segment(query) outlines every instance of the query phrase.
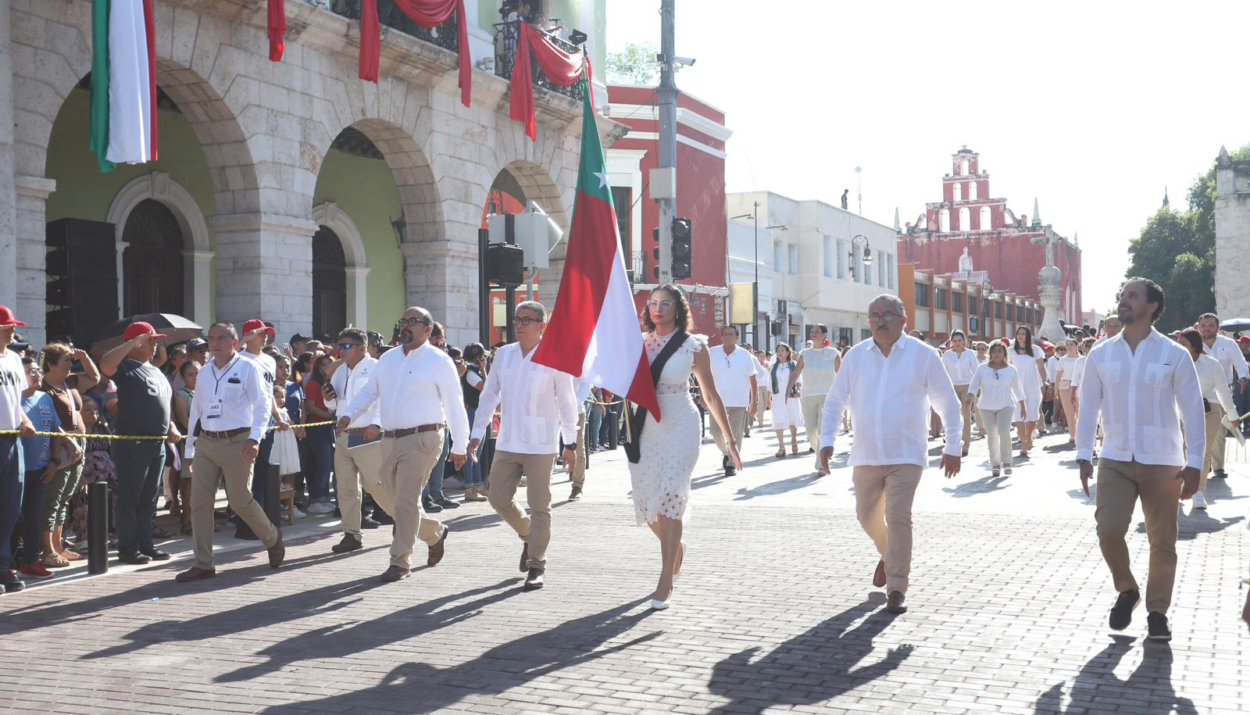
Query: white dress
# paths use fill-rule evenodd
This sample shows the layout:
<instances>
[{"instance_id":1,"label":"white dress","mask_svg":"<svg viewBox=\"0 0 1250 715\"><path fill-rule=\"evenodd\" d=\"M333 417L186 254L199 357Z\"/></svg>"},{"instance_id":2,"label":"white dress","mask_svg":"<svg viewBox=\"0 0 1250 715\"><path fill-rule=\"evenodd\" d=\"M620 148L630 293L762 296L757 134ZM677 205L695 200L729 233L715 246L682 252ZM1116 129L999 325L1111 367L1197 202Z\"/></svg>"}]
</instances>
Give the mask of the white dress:
<instances>
[{"instance_id":1,"label":"white dress","mask_svg":"<svg viewBox=\"0 0 1250 715\"><path fill-rule=\"evenodd\" d=\"M639 525L652 524L661 516L684 521L688 520L690 505L691 479L701 448L701 424L699 412L690 394L690 378L693 370L695 353L706 349L707 337L700 335L689 335L685 342L666 362L656 388L662 420L657 423L653 415L648 413L641 437L639 463L629 463L636 517ZM653 362L672 336L658 336L648 332L644 337L648 358Z\"/></svg>"},{"instance_id":2,"label":"white dress","mask_svg":"<svg viewBox=\"0 0 1250 715\"><path fill-rule=\"evenodd\" d=\"M773 430L781 430L802 427L804 423L802 414L801 398L791 398L787 401L785 397L785 392L791 373L789 366L785 363L777 365L776 375L779 392L773 393L772 397L771 406L773 413ZM770 375L767 379L771 387L771 370ZM798 385L803 381L801 375Z\"/></svg>"},{"instance_id":3,"label":"white dress","mask_svg":"<svg viewBox=\"0 0 1250 715\"><path fill-rule=\"evenodd\" d=\"M1014 422L1038 421L1040 417L1040 410L1042 398L1042 380L1037 367L1037 361L1044 358L1044 352L1039 346L1033 345L1034 357L1030 360L1029 356L1017 353L1013 345L1008 347L1008 356L1012 363L1017 369L1024 392L1024 403L1027 414L1021 416L1019 405L1015 406L1013 418Z\"/></svg>"}]
</instances>

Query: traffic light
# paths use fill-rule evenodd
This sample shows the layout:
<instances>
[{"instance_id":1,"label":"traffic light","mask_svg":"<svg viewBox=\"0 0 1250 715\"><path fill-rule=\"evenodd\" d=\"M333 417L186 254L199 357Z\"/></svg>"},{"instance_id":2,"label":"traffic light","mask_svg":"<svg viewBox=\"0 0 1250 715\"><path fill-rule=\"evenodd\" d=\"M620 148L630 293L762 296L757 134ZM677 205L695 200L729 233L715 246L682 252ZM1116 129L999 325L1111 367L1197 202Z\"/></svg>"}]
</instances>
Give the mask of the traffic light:
<instances>
[{"instance_id":1,"label":"traffic light","mask_svg":"<svg viewBox=\"0 0 1250 715\"><path fill-rule=\"evenodd\" d=\"M692 222L686 218L674 218L672 224L671 232L672 236L672 280L678 280L690 278L692 274Z\"/></svg>"}]
</instances>

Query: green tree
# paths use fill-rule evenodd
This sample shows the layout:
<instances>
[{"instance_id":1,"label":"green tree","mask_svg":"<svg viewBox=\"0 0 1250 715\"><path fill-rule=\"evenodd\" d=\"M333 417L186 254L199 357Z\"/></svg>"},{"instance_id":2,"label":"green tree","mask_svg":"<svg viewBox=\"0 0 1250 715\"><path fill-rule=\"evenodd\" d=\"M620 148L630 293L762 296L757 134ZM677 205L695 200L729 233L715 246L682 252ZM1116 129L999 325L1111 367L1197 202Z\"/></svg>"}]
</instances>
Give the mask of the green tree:
<instances>
[{"instance_id":1,"label":"green tree","mask_svg":"<svg viewBox=\"0 0 1250 715\"><path fill-rule=\"evenodd\" d=\"M609 83L652 86L658 83L659 66L655 59L658 50L650 43L637 44L629 42L622 51L607 54L607 78Z\"/></svg>"},{"instance_id":2,"label":"green tree","mask_svg":"<svg viewBox=\"0 0 1250 715\"><path fill-rule=\"evenodd\" d=\"M1215 230L1214 207L1216 195L1215 168L1214 162L1209 170L1195 179L1187 194L1189 209L1183 212L1164 206L1151 216L1137 238L1132 240L1129 247L1130 263L1126 276L1139 276L1152 279L1163 288L1167 296L1167 309L1156 325L1160 330L1171 331L1191 325L1201 313L1214 311L1214 271L1211 261L1215 254ZM1250 159L1250 143L1231 153L1235 160Z\"/></svg>"}]
</instances>

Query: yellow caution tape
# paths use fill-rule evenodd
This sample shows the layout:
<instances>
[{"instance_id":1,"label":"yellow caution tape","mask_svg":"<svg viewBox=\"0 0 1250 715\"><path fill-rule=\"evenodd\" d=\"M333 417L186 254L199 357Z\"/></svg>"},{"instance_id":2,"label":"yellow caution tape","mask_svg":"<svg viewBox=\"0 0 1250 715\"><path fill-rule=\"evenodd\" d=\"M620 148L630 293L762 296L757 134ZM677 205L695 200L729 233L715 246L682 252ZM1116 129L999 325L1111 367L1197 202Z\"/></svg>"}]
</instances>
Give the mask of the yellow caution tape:
<instances>
[{"instance_id":1,"label":"yellow caution tape","mask_svg":"<svg viewBox=\"0 0 1250 715\"><path fill-rule=\"evenodd\" d=\"M70 437L94 439L140 441L168 441L168 436L156 436L146 435L140 436L128 435L92 434L57 432L37 432L32 436L61 437ZM292 429L335 425L335 421L296 424L289 425ZM20 436L21 432L17 430L0 430L0 436ZM268 430L278 429L275 427L268 428ZM187 438L184 434L183 439Z\"/></svg>"}]
</instances>

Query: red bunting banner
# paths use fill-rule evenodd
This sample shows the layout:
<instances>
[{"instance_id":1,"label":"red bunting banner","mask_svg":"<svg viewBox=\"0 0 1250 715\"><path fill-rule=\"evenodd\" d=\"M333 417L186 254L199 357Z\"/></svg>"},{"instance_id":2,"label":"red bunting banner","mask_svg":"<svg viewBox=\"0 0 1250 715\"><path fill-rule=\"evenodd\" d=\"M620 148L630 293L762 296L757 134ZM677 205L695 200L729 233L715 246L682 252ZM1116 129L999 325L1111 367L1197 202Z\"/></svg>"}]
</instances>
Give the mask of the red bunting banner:
<instances>
[{"instance_id":1,"label":"red bunting banner","mask_svg":"<svg viewBox=\"0 0 1250 715\"><path fill-rule=\"evenodd\" d=\"M581 78L583 73L583 54L569 54L556 45L549 36L525 22L518 22L518 40L511 81L510 119L526 124L526 135L536 142L536 128L531 61L531 56L549 81L560 86L571 86Z\"/></svg>"},{"instance_id":2,"label":"red bunting banner","mask_svg":"<svg viewBox=\"0 0 1250 715\"><path fill-rule=\"evenodd\" d=\"M471 107L472 67L464 0L395 0L395 6L420 26L429 29L445 23L454 15L457 21L459 86L461 90L461 99L464 107ZM360 79L378 83L380 60L380 24L378 18L376 0L363 0L361 25L361 52L359 73Z\"/></svg>"},{"instance_id":3,"label":"red bunting banner","mask_svg":"<svg viewBox=\"0 0 1250 715\"><path fill-rule=\"evenodd\" d=\"M285 10L285 0L268 0L268 34L270 46L270 61L279 62L283 59L285 48L285 33L287 29Z\"/></svg>"}]
</instances>

